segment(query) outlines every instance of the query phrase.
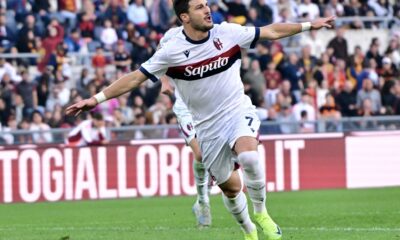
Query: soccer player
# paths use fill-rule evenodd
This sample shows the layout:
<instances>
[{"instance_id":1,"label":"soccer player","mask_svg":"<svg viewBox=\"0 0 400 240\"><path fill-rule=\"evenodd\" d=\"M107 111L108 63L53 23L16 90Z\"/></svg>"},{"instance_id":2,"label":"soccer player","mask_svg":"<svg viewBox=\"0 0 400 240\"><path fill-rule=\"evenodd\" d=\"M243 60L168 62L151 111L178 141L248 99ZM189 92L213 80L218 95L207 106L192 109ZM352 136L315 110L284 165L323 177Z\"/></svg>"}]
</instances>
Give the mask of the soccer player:
<instances>
[{"instance_id":1,"label":"soccer player","mask_svg":"<svg viewBox=\"0 0 400 240\"><path fill-rule=\"evenodd\" d=\"M256 115L256 111L249 98L245 95L239 73L241 62L241 48L253 48L258 40L274 40L293 35L311 29L319 29L333 26L334 17L316 19L312 22L296 23L277 23L262 27L243 27L239 25L227 23L213 25L210 9L206 0L174 0L174 11L183 25L183 30L163 46L147 61L137 70L120 78L101 92L90 98L78 102L67 108L66 113L76 115L83 111L91 109L100 103L128 92L137 87L148 78L155 81L165 74L172 79L178 92L194 118L204 164L210 175L223 192L223 200L226 207L240 226L244 233L244 240L258 240L257 228L249 216L246 197L243 193L239 173L234 169L235 164L232 160L232 155L236 154L244 173L244 181L253 204L255 221L261 228L266 239L270 240L281 239L282 233L277 224L272 220L267 211L266 206L265 174L262 170L257 149L258 142L257 138L260 122Z\"/></svg>"}]
</instances>

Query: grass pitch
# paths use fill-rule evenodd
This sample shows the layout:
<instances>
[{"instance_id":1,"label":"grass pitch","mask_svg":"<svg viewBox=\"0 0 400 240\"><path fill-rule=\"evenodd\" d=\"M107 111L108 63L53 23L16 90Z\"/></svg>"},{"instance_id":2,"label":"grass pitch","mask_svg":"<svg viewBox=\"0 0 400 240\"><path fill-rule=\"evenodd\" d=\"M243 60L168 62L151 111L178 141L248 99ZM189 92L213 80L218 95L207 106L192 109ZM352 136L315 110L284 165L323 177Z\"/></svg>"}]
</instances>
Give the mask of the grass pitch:
<instances>
[{"instance_id":1,"label":"grass pitch","mask_svg":"<svg viewBox=\"0 0 400 240\"><path fill-rule=\"evenodd\" d=\"M194 197L174 197L71 202L0 205L0 239L14 240L18 239L41 240L69 240L113 239L142 240L230 240L243 239L241 231L224 207L220 196L213 196L211 200L213 220L213 227L206 229L197 229L194 218L191 212L191 207L195 199ZM310 191L274 193L268 193L268 200L269 212L282 228L284 239L315 240L359 240L400 240L400 188L384 188L382 189L338 190ZM265 240L260 233L260 240Z\"/></svg>"}]
</instances>

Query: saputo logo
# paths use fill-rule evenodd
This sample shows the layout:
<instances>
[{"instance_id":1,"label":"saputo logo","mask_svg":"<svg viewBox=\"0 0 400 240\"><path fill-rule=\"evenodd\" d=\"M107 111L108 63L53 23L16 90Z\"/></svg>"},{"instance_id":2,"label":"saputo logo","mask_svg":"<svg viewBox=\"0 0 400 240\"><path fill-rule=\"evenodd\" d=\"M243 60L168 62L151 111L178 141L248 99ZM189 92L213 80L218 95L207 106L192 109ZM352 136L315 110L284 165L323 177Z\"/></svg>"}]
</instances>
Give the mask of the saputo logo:
<instances>
[{"instance_id":1,"label":"saputo logo","mask_svg":"<svg viewBox=\"0 0 400 240\"><path fill-rule=\"evenodd\" d=\"M211 62L205 65L197 66L199 67L188 66L185 68L185 72L184 75L188 77L193 76L197 76L203 77L204 74L210 71L218 69L227 65L229 61L229 57L219 57L218 59Z\"/></svg>"}]
</instances>

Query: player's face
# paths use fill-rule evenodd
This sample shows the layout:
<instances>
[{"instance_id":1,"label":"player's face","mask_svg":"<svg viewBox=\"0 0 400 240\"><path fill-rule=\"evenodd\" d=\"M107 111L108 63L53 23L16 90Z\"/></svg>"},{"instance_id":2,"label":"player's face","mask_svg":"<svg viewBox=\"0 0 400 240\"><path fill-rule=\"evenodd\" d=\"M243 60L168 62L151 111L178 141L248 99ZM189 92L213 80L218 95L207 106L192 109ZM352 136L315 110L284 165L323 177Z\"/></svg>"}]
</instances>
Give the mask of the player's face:
<instances>
[{"instance_id":1,"label":"player's face","mask_svg":"<svg viewBox=\"0 0 400 240\"><path fill-rule=\"evenodd\" d=\"M211 13L210 9L206 0L191 0L189 3L189 12L188 10L190 21L190 25L196 30L206 32L213 28L213 22L211 17Z\"/></svg>"}]
</instances>

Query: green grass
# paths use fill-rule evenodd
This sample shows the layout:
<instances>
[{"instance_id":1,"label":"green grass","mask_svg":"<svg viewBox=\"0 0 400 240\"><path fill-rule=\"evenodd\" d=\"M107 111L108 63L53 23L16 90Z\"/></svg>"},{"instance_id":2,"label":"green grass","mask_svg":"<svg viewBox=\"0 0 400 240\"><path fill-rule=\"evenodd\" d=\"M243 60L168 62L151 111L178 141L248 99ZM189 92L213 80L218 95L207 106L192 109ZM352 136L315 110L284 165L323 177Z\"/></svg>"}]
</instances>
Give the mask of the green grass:
<instances>
[{"instance_id":1,"label":"green grass","mask_svg":"<svg viewBox=\"0 0 400 240\"><path fill-rule=\"evenodd\" d=\"M99 239L159 240L229 240L242 239L241 231L224 207L220 196L215 196L211 199L213 219L213 226L208 229L197 229L190 209L195 197L179 197L91 201L26 204L14 204L0 205L0 240L29 239L41 240L50 239L80 239L84 240ZM386 188L382 189L336 190L269 193L268 198L269 212L282 228L285 239L325 240L330 239L340 240L355 239L366 240L371 239L394 240L400 240L400 188Z\"/></svg>"}]
</instances>

